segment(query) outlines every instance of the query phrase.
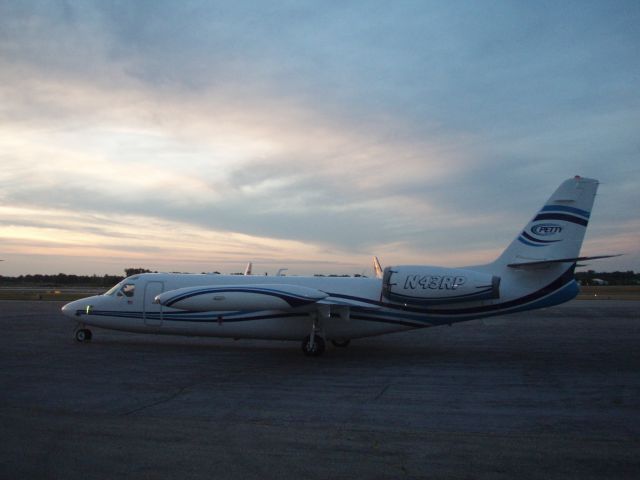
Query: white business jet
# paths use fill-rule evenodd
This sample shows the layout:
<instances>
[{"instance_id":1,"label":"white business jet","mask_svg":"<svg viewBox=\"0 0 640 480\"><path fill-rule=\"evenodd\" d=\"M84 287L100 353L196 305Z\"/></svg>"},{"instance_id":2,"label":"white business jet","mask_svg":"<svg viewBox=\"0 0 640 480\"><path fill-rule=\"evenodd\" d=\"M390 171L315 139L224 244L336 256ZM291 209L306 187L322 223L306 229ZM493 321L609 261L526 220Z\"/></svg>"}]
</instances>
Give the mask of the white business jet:
<instances>
[{"instance_id":1,"label":"white business jet","mask_svg":"<svg viewBox=\"0 0 640 480\"><path fill-rule=\"evenodd\" d=\"M563 182L543 207L496 260L489 264L462 268L410 265L385 267L381 278L252 276L249 264L244 275L228 275L147 273L128 277L104 294L70 302L62 308L63 313L77 323L75 337L78 342L88 342L92 336L89 326L133 332L242 338L293 340L302 341L303 353L314 356L322 354L327 340L338 346L346 346L353 339L418 328L434 326L552 306L568 301L577 295L579 288L574 278L574 269L578 261L612 256L583 257L579 255L598 185L596 180L576 176Z\"/></svg>"}]
</instances>

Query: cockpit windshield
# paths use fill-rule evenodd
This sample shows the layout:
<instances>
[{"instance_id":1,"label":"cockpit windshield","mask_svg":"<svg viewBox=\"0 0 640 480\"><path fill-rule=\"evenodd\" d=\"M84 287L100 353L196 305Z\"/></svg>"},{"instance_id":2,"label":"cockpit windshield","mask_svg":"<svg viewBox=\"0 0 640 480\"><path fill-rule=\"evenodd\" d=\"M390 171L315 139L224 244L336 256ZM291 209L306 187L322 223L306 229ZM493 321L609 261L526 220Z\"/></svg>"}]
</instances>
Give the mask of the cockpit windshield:
<instances>
[{"instance_id":1,"label":"cockpit windshield","mask_svg":"<svg viewBox=\"0 0 640 480\"><path fill-rule=\"evenodd\" d=\"M118 291L121 287L123 283L124 282L121 282L112 287L106 292L105 291L104 295L110 296L114 295L116 291Z\"/></svg>"}]
</instances>

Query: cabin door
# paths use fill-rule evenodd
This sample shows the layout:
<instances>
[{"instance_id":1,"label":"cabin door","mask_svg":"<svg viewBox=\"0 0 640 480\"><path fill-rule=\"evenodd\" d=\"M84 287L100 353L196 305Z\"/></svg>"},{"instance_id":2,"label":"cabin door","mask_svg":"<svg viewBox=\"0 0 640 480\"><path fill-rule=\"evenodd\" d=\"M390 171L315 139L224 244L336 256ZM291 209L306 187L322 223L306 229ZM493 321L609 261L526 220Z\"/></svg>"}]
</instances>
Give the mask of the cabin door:
<instances>
[{"instance_id":1,"label":"cabin door","mask_svg":"<svg viewBox=\"0 0 640 480\"><path fill-rule=\"evenodd\" d=\"M153 326L160 326L162 323L162 318L163 314L162 309L162 305L154 303L155 297L164 291L164 282L152 281L146 284L145 289L143 313L144 311L144 321L146 325Z\"/></svg>"}]
</instances>

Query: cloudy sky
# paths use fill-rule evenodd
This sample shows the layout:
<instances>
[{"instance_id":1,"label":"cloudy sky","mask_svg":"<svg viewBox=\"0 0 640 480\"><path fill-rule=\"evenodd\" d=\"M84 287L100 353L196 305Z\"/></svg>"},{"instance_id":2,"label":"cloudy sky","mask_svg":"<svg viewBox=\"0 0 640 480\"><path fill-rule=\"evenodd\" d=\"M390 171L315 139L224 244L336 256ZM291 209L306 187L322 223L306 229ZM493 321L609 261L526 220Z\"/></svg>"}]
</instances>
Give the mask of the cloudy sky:
<instances>
[{"instance_id":1,"label":"cloudy sky","mask_svg":"<svg viewBox=\"0 0 640 480\"><path fill-rule=\"evenodd\" d=\"M241 271L249 259L257 272L289 268L290 273L371 273L370 255L378 254L383 264L414 263L460 266L492 261L563 180L578 174L602 181L583 254L626 253L591 266L599 270L640 269L640 2L502 1L282 1L262 2L119 1L0 1L0 259L0 274L45 273L119 273L131 266L173 271Z\"/></svg>"}]
</instances>

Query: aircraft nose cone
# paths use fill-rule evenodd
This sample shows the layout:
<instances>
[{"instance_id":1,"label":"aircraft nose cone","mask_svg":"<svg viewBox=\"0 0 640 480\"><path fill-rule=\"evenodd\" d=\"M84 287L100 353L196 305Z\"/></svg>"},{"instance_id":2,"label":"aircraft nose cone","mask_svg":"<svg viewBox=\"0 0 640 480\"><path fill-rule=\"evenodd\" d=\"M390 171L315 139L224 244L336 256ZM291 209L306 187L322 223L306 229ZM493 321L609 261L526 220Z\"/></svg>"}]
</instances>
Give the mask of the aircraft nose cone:
<instances>
[{"instance_id":1,"label":"aircraft nose cone","mask_svg":"<svg viewBox=\"0 0 640 480\"><path fill-rule=\"evenodd\" d=\"M86 313L88 315L93 309L96 304L100 302L100 296L93 296L73 301L63 306L61 310L64 315L70 318L77 320L77 318Z\"/></svg>"},{"instance_id":2,"label":"aircraft nose cone","mask_svg":"<svg viewBox=\"0 0 640 480\"><path fill-rule=\"evenodd\" d=\"M76 313L77 307L77 301L76 301L65 304L61 309L61 310L64 315L68 317L74 317Z\"/></svg>"}]
</instances>

